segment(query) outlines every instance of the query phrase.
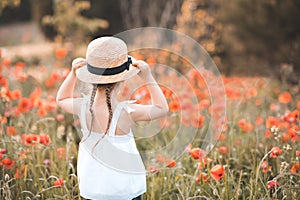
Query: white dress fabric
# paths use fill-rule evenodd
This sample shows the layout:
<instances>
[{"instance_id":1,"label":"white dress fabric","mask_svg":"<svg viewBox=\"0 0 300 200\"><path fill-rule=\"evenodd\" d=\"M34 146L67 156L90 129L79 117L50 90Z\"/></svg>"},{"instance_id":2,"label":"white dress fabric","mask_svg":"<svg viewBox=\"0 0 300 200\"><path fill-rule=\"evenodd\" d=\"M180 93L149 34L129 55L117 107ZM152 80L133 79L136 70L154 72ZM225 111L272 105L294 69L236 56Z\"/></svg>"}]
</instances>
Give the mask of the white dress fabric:
<instances>
[{"instance_id":1,"label":"white dress fabric","mask_svg":"<svg viewBox=\"0 0 300 200\"><path fill-rule=\"evenodd\" d=\"M135 140L131 130L128 134L120 136L115 134L116 127L120 114L123 109L128 112L130 112L128 105L131 101L120 101L114 111L108 134L92 132L89 136L89 131L86 124L86 113L88 104L87 100L82 103L80 118L83 136L79 146L77 169L80 193L81 196L87 199L98 200L130 200L146 192L146 174L145 167L136 146Z\"/></svg>"}]
</instances>

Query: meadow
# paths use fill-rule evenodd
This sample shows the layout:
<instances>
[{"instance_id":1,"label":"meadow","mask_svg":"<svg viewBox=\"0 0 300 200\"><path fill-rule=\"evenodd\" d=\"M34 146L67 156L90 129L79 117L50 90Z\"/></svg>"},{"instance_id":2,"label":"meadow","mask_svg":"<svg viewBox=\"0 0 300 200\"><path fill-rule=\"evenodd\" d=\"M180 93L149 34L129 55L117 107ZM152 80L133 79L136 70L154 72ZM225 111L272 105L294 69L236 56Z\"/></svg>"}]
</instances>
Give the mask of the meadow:
<instances>
[{"instance_id":1,"label":"meadow","mask_svg":"<svg viewBox=\"0 0 300 200\"><path fill-rule=\"evenodd\" d=\"M215 145L208 151L201 138L208 129L210 117L215 108L211 101L209 92L201 75L195 70L188 74L190 83L198 102L182 102L181 96L189 96L183 88L180 94L166 88L162 88L164 93L168 100L170 113L163 123L159 123L161 130L156 136L149 139L137 140L138 148L142 151L156 149L156 154L146 162L148 189L142 198L150 200L169 199L300 199L300 143L299 128L300 98L292 88L276 80L264 77L228 77L222 76L226 98L226 115L219 125L214 131L219 131L209 140ZM0 59L0 119L1 123L0 132L1 137L0 148L0 199L80 199L76 171L77 150L80 139L79 129L80 125L75 117L64 112L57 107L55 97L57 90L70 68L67 61L68 51L63 48L58 48L53 54L52 66L31 63L24 60L13 60L5 58ZM176 137L177 126L191 127L198 131L191 141L185 141L184 150L176 156L159 151L159 147L165 146ZM129 95L125 86L123 96L137 99L139 103L147 103L150 97L145 88L140 88ZM153 69L159 80L164 78L158 67ZM181 83L181 77L173 73L172 80ZM148 62L155 63L155 58L142 57ZM198 113L195 116L189 113Z\"/></svg>"}]
</instances>

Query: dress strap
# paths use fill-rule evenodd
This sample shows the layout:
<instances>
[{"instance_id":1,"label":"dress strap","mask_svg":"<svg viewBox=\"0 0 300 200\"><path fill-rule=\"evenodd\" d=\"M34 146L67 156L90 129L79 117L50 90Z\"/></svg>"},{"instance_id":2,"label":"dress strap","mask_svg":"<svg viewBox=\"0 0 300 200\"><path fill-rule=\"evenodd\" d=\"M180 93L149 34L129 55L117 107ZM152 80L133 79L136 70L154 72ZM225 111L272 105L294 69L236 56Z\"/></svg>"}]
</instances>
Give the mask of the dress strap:
<instances>
[{"instance_id":1,"label":"dress strap","mask_svg":"<svg viewBox=\"0 0 300 200\"><path fill-rule=\"evenodd\" d=\"M128 100L130 101L123 101L119 103L118 104L113 114L112 120L110 125L109 132L109 136L114 136L115 134L117 123L120 116L122 110L125 109L128 113L128 107L127 107L129 103L133 103L136 101L132 101ZM129 111L132 112L132 110Z\"/></svg>"}]
</instances>

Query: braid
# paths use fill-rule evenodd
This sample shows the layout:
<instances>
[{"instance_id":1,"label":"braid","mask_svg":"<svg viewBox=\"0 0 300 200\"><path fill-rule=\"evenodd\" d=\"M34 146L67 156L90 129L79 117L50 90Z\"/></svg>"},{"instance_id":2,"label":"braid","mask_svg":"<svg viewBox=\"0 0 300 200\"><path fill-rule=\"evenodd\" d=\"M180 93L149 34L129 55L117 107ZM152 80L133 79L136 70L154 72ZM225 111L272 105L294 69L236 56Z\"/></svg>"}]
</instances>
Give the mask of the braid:
<instances>
[{"instance_id":1,"label":"braid","mask_svg":"<svg viewBox=\"0 0 300 200\"><path fill-rule=\"evenodd\" d=\"M91 94L90 101L89 110L91 114L91 121L89 133L87 137L87 138L82 141L83 142L89 137L92 131L93 124L94 120L94 114L93 105L95 97L97 90L97 86L98 88L97 84L93 84L93 89Z\"/></svg>"},{"instance_id":2,"label":"braid","mask_svg":"<svg viewBox=\"0 0 300 200\"><path fill-rule=\"evenodd\" d=\"M109 117L106 130L105 133L107 134L112 118L113 112L112 113L111 97L111 92L114 86L114 84L110 84L106 87L105 91L106 97L106 101L109 112Z\"/></svg>"},{"instance_id":3,"label":"braid","mask_svg":"<svg viewBox=\"0 0 300 200\"><path fill-rule=\"evenodd\" d=\"M112 84L102 84L104 85L98 84L96 88L105 87L106 101L109 112L109 117L105 133L94 145L92 149L92 152L94 152L95 148L97 145L103 138L107 133L109 129L110 124L112 119L113 111L112 113L111 97L111 93L115 85L115 83L110 83Z\"/></svg>"}]
</instances>

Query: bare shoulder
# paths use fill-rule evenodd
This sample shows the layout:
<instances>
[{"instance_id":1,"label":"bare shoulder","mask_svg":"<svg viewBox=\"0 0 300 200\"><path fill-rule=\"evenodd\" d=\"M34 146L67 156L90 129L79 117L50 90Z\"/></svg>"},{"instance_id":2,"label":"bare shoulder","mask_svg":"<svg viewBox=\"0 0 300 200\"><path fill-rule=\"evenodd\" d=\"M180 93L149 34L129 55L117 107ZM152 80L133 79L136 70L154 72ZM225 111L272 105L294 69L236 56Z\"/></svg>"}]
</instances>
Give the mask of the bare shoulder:
<instances>
[{"instance_id":1,"label":"bare shoulder","mask_svg":"<svg viewBox=\"0 0 300 200\"><path fill-rule=\"evenodd\" d=\"M80 97L76 98L68 98L61 100L57 102L58 106L63 110L69 113L79 115L81 110L82 104L87 101L85 100L87 99Z\"/></svg>"}]
</instances>

